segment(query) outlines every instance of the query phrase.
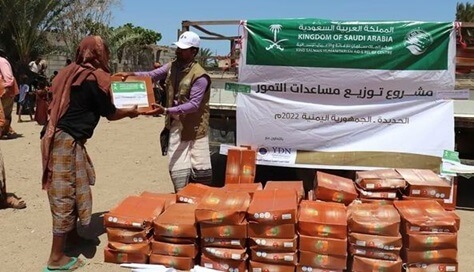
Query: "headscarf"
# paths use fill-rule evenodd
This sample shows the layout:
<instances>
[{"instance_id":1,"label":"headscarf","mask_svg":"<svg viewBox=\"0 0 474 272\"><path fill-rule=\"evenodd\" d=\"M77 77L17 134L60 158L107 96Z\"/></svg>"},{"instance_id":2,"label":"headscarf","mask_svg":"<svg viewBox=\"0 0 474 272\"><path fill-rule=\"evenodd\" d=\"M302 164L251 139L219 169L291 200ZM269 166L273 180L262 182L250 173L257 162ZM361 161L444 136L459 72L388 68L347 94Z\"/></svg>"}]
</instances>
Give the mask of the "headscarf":
<instances>
[{"instance_id":1,"label":"headscarf","mask_svg":"<svg viewBox=\"0 0 474 272\"><path fill-rule=\"evenodd\" d=\"M43 189L47 189L51 183L52 177L52 163L50 156L53 146L55 132L59 120L66 112L69 107L71 88L74 86L79 86L87 79L96 80L100 89L106 93L110 93L111 78L108 66L109 56L109 49L100 36L86 36L80 43L76 53L76 60L58 72L52 83L51 89L53 97L52 101L48 109L49 115L49 119L41 142L42 164L43 168L42 185Z\"/></svg>"}]
</instances>

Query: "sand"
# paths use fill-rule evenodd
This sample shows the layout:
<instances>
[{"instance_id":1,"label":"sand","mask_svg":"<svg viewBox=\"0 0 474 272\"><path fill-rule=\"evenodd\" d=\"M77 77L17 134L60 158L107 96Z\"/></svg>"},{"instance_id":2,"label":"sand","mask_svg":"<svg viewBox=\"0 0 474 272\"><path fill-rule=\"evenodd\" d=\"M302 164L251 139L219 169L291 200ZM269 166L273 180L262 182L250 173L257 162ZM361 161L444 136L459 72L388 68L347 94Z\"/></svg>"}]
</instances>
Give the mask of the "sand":
<instances>
[{"instance_id":1,"label":"sand","mask_svg":"<svg viewBox=\"0 0 474 272\"><path fill-rule=\"evenodd\" d=\"M72 256L79 256L86 259L87 265L79 271L129 271L116 265L103 262L103 249L107 243L107 237L103 230L102 215L127 196L138 194L146 190L167 193L173 191L167 168L167 158L161 155L158 139L163 123L163 117L141 117L110 122L105 119L101 120L92 138L87 142L86 147L96 169L97 182L93 189L94 204L93 209L93 221L87 236L98 236L101 242L97 247L90 247L75 251ZM0 210L0 271L41 271L44 267L50 252L51 240L51 217L46 193L41 190L41 167L39 141L40 126L33 122L15 123L12 127L24 136L20 138L0 141L0 148L3 154L6 167L8 191L23 197L29 206L23 210ZM461 271L469 271L474 265L474 259L471 254L474 250L474 211L457 211L461 218L461 229L459 235L458 257Z\"/></svg>"}]
</instances>

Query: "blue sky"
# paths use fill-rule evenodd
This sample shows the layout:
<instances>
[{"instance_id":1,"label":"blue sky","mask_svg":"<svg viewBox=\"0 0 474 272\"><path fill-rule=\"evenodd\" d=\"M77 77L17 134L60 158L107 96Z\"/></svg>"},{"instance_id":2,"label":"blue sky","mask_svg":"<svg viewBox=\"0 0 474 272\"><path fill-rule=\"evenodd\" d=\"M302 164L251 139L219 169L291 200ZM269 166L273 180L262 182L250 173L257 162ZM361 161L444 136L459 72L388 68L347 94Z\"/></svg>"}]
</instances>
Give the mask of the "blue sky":
<instances>
[{"instance_id":1,"label":"blue sky","mask_svg":"<svg viewBox=\"0 0 474 272\"><path fill-rule=\"evenodd\" d=\"M177 32L181 27L181 21L186 20L194 21L215 20L236 20L286 18L318 18L334 20L352 20L356 21L377 20L442 21L454 21L457 2L466 3L466 1L444 0L357 0L296 0L292 1L276 0L238 0L234 1L224 0L209 0L195 1L183 0L179 1L153 0L122 0L121 6L113 9L112 26L118 26L129 23L162 33L162 40L157 44L169 46L177 39ZM208 48L220 55L227 55L230 51L228 42L210 41L204 41L200 47ZM237 26L218 27L206 26L206 29L226 35L236 35L240 32ZM200 31L195 32L201 35Z\"/></svg>"}]
</instances>

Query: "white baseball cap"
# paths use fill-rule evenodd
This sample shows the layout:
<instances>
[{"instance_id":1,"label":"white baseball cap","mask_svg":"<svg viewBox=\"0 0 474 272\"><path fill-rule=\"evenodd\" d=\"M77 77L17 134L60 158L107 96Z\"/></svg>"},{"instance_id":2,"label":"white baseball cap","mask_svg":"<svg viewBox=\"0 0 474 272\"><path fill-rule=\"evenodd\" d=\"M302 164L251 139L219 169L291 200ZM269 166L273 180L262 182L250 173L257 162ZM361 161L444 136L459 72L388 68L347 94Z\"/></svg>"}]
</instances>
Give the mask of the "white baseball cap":
<instances>
[{"instance_id":1,"label":"white baseball cap","mask_svg":"<svg viewBox=\"0 0 474 272\"><path fill-rule=\"evenodd\" d=\"M179 40L176 42L174 42L175 45L181 49L187 49L193 47L200 47L200 40L199 36L195 33L191 31L185 31L187 32L183 32L179 37Z\"/></svg>"}]
</instances>

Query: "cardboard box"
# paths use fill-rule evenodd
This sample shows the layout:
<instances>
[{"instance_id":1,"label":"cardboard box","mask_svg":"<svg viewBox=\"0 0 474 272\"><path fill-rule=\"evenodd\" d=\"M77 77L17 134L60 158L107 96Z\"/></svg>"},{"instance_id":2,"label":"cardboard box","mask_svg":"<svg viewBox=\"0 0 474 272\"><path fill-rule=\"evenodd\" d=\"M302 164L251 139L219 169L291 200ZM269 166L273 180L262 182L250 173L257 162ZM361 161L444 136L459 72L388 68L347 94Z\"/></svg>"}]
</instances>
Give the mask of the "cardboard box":
<instances>
[{"instance_id":1,"label":"cardboard box","mask_svg":"<svg viewBox=\"0 0 474 272\"><path fill-rule=\"evenodd\" d=\"M299 250L304 251L311 252L319 254L330 254L334 255L347 256L347 239L339 239L320 237L315 237L300 235L299 238Z\"/></svg>"},{"instance_id":2,"label":"cardboard box","mask_svg":"<svg viewBox=\"0 0 474 272\"><path fill-rule=\"evenodd\" d=\"M242 147L228 148L227 156L225 184L236 183L253 183L254 181L256 169L256 151L248 148Z\"/></svg>"},{"instance_id":3,"label":"cardboard box","mask_svg":"<svg viewBox=\"0 0 474 272\"><path fill-rule=\"evenodd\" d=\"M457 232L457 225L456 221L450 213L444 210L444 208L435 200L405 200L401 201L395 201L394 205L399 212L403 219L402 233L429 232Z\"/></svg>"},{"instance_id":4,"label":"cardboard box","mask_svg":"<svg viewBox=\"0 0 474 272\"><path fill-rule=\"evenodd\" d=\"M290 252L298 250L297 245L298 245L297 240L297 234L292 238L286 238L288 239L280 238L265 238L249 237L249 247L257 250L286 252Z\"/></svg>"},{"instance_id":5,"label":"cardboard box","mask_svg":"<svg viewBox=\"0 0 474 272\"><path fill-rule=\"evenodd\" d=\"M111 228L106 228L107 235L108 239L108 241L128 244L137 243L143 243L147 241L152 237L153 233L152 229L151 228L143 230L137 229L133 229Z\"/></svg>"},{"instance_id":6,"label":"cardboard box","mask_svg":"<svg viewBox=\"0 0 474 272\"><path fill-rule=\"evenodd\" d=\"M442 263L436 263L432 264L407 264L407 267L406 272L459 272L458 264L456 263L448 263L450 264Z\"/></svg>"},{"instance_id":7,"label":"cardboard box","mask_svg":"<svg viewBox=\"0 0 474 272\"><path fill-rule=\"evenodd\" d=\"M298 262L298 253L297 251L289 252L278 252L261 250L257 250L252 248L250 251L251 259L253 261L264 263L276 264L291 265L294 267Z\"/></svg>"},{"instance_id":8,"label":"cardboard box","mask_svg":"<svg viewBox=\"0 0 474 272\"><path fill-rule=\"evenodd\" d=\"M298 265L296 271L297 272L345 272L342 270L324 269L313 267L301 265Z\"/></svg>"},{"instance_id":9,"label":"cardboard box","mask_svg":"<svg viewBox=\"0 0 474 272\"><path fill-rule=\"evenodd\" d=\"M381 249L390 250L400 250L403 244L402 236L399 234L396 236L382 236L378 235L366 234L351 232L349 235L349 243L353 245L364 247Z\"/></svg>"},{"instance_id":10,"label":"cardboard box","mask_svg":"<svg viewBox=\"0 0 474 272\"><path fill-rule=\"evenodd\" d=\"M297 180L293 181L267 181L265 185L264 190L283 189L292 189L292 188L296 191L298 198L298 202L299 202L305 198L305 191L304 187L303 182L302 180Z\"/></svg>"},{"instance_id":11,"label":"cardboard box","mask_svg":"<svg viewBox=\"0 0 474 272\"><path fill-rule=\"evenodd\" d=\"M198 203L208 190L217 190L217 188L215 188L205 185L197 183L188 183L184 188L176 193L177 197L177 202L180 203L198 204Z\"/></svg>"},{"instance_id":12,"label":"cardboard box","mask_svg":"<svg viewBox=\"0 0 474 272\"><path fill-rule=\"evenodd\" d=\"M423 263L427 264L438 263L457 263L457 249L445 249L427 250L423 250L417 251L404 248L402 251L403 253L403 258L404 262L409 263Z\"/></svg>"},{"instance_id":13,"label":"cardboard box","mask_svg":"<svg viewBox=\"0 0 474 272\"><path fill-rule=\"evenodd\" d=\"M107 247L111 250L117 251L122 253L141 254L147 255L149 254L151 250L150 243L149 241L143 242L145 243L127 244L115 242L110 242L110 240Z\"/></svg>"},{"instance_id":14,"label":"cardboard box","mask_svg":"<svg viewBox=\"0 0 474 272\"><path fill-rule=\"evenodd\" d=\"M368 247L364 247L358 246L352 244L350 245L349 246L349 251L352 257L353 256L358 256L376 259L384 260L397 261L400 256L400 248L392 250L388 250Z\"/></svg>"},{"instance_id":15,"label":"cardboard box","mask_svg":"<svg viewBox=\"0 0 474 272\"><path fill-rule=\"evenodd\" d=\"M228 224L226 225L238 224L244 221L251 201L250 195L244 192L230 192L222 190L211 190L204 195L198 205L195 212L196 220L198 223L221 224Z\"/></svg>"},{"instance_id":16,"label":"cardboard box","mask_svg":"<svg viewBox=\"0 0 474 272\"><path fill-rule=\"evenodd\" d=\"M398 199L398 194L399 190L397 189L388 189L381 191L371 191L365 190L359 187L359 186L355 186L359 194L359 198L372 199L384 199L393 200Z\"/></svg>"},{"instance_id":17,"label":"cardboard box","mask_svg":"<svg viewBox=\"0 0 474 272\"><path fill-rule=\"evenodd\" d=\"M204 247L219 247L228 248L241 249L245 249L247 245L247 239L243 238L240 239L236 238L221 238L207 237L201 239L201 246Z\"/></svg>"},{"instance_id":18,"label":"cardboard box","mask_svg":"<svg viewBox=\"0 0 474 272\"><path fill-rule=\"evenodd\" d=\"M171 256L155 254L151 254L149 258L150 264L158 264L163 265L169 268L174 268L178 270L183 270L188 271L194 268L195 262L193 258L183 257Z\"/></svg>"},{"instance_id":19,"label":"cardboard box","mask_svg":"<svg viewBox=\"0 0 474 272\"><path fill-rule=\"evenodd\" d=\"M259 183L235 183L225 184L223 188L223 190L231 192L244 192L248 193L251 197L252 198L255 191L258 191L263 189L263 188L262 184L258 182Z\"/></svg>"},{"instance_id":20,"label":"cardboard box","mask_svg":"<svg viewBox=\"0 0 474 272\"><path fill-rule=\"evenodd\" d=\"M397 210L393 206L385 205L362 203L360 204L353 204L348 207L348 224L349 232L353 232L389 236L399 236L400 220L400 216Z\"/></svg>"},{"instance_id":21,"label":"cardboard box","mask_svg":"<svg viewBox=\"0 0 474 272\"><path fill-rule=\"evenodd\" d=\"M161 199L137 196L128 196L114 208L104 215L104 226L107 227L141 229L149 229L152 225L153 220L159 216L163 211L166 204L165 200Z\"/></svg>"},{"instance_id":22,"label":"cardboard box","mask_svg":"<svg viewBox=\"0 0 474 272\"><path fill-rule=\"evenodd\" d=\"M215 247L217 248L209 247L204 247L201 249L202 253L209 257L212 257L220 259L234 260L243 261L247 260L248 256L247 257L246 249L239 249L221 248Z\"/></svg>"},{"instance_id":23,"label":"cardboard box","mask_svg":"<svg viewBox=\"0 0 474 272\"><path fill-rule=\"evenodd\" d=\"M315 199L325 201L343 203L347 205L357 198L358 194L355 188L353 181L350 179L318 171L316 174L316 178L315 185L317 185L314 191L315 193Z\"/></svg>"},{"instance_id":24,"label":"cardboard box","mask_svg":"<svg viewBox=\"0 0 474 272\"><path fill-rule=\"evenodd\" d=\"M410 250L419 251L425 250L446 249L457 249L457 240L458 236L457 233L436 233L432 234L416 233L410 233L404 236L404 246Z\"/></svg>"},{"instance_id":25,"label":"cardboard box","mask_svg":"<svg viewBox=\"0 0 474 272\"><path fill-rule=\"evenodd\" d=\"M298 231L300 235L314 236L331 238L342 239L347 239L347 217L346 208L342 203L323 202L319 202L304 200L299 205Z\"/></svg>"},{"instance_id":26,"label":"cardboard box","mask_svg":"<svg viewBox=\"0 0 474 272\"><path fill-rule=\"evenodd\" d=\"M450 198L451 190L451 185L447 182L441 178L435 173L431 170L423 169L396 169L399 174L405 179L408 185L405 190L405 194L409 196L425 197L429 198L446 199Z\"/></svg>"},{"instance_id":27,"label":"cardboard box","mask_svg":"<svg viewBox=\"0 0 474 272\"><path fill-rule=\"evenodd\" d=\"M248 237L247 227L248 223L245 221L241 223L234 225L219 225L203 223L200 224L200 228L201 238L216 238L239 239L244 239Z\"/></svg>"},{"instance_id":28,"label":"cardboard box","mask_svg":"<svg viewBox=\"0 0 474 272\"><path fill-rule=\"evenodd\" d=\"M275 264L265 263L254 261L250 261L249 266L249 272L294 272L295 270L295 266L293 265L285 265Z\"/></svg>"},{"instance_id":29,"label":"cardboard box","mask_svg":"<svg viewBox=\"0 0 474 272\"><path fill-rule=\"evenodd\" d=\"M144 264L148 263L148 254L134 253L126 253L115 250L110 248L106 246L104 249L104 262L111 263L115 263L119 264L124 263L137 263Z\"/></svg>"},{"instance_id":30,"label":"cardboard box","mask_svg":"<svg viewBox=\"0 0 474 272\"><path fill-rule=\"evenodd\" d=\"M447 211L447 214L450 216L455 220L456 224L456 228L459 232L461 224L461 220L459 216L457 215L455 211Z\"/></svg>"},{"instance_id":31,"label":"cardboard box","mask_svg":"<svg viewBox=\"0 0 474 272\"><path fill-rule=\"evenodd\" d=\"M248 237L271 238L290 238L290 239L294 237L296 233L296 226L297 225L293 224L269 225L249 222L248 227Z\"/></svg>"},{"instance_id":32,"label":"cardboard box","mask_svg":"<svg viewBox=\"0 0 474 272\"><path fill-rule=\"evenodd\" d=\"M195 258L199 252L198 246L194 243L188 244L166 243L166 242L151 240L151 253L154 254L174 256L184 257Z\"/></svg>"},{"instance_id":33,"label":"cardboard box","mask_svg":"<svg viewBox=\"0 0 474 272\"><path fill-rule=\"evenodd\" d=\"M347 257L338 255L331 255L319 254L311 252L304 251L300 251L300 256L299 265L319 268L323 269L342 270L346 269L347 265Z\"/></svg>"},{"instance_id":34,"label":"cardboard box","mask_svg":"<svg viewBox=\"0 0 474 272\"><path fill-rule=\"evenodd\" d=\"M351 271L356 272L366 272L375 271L394 272L398 272L402 271L402 261L400 257L395 261L391 261L375 259L357 256L353 256L352 269Z\"/></svg>"},{"instance_id":35,"label":"cardboard box","mask_svg":"<svg viewBox=\"0 0 474 272\"><path fill-rule=\"evenodd\" d=\"M247 270L247 266L248 260L236 260L224 259L216 258L211 256L207 256L204 252L201 256L201 266L205 267L205 268L217 270L222 271L239 271L243 272Z\"/></svg>"},{"instance_id":36,"label":"cardboard box","mask_svg":"<svg viewBox=\"0 0 474 272\"><path fill-rule=\"evenodd\" d=\"M298 201L297 200L297 195L295 191L291 189L277 189L273 190L268 190L256 191L250 204L248 211L248 221L257 222L263 224L269 224L273 225L284 224L295 224L297 219L296 217Z\"/></svg>"},{"instance_id":37,"label":"cardboard box","mask_svg":"<svg viewBox=\"0 0 474 272\"><path fill-rule=\"evenodd\" d=\"M402 189L406 187L406 182L402 176L394 169L377 169L379 170L357 171L355 181L360 188L370 191L377 190Z\"/></svg>"},{"instance_id":38,"label":"cardboard box","mask_svg":"<svg viewBox=\"0 0 474 272\"><path fill-rule=\"evenodd\" d=\"M198 238L198 233L195 218L196 205L180 203L176 203L168 207L166 211L153 221L154 233L155 240L160 240L160 236L170 237L191 238Z\"/></svg>"},{"instance_id":39,"label":"cardboard box","mask_svg":"<svg viewBox=\"0 0 474 272\"><path fill-rule=\"evenodd\" d=\"M177 195L173 193L161 193L146 191L145 191L141 193L140 196L147 197L157 198L166 200L165 207L164 206L165 210L168 206L177 202Z\"/></svg>"}]
</instances>

